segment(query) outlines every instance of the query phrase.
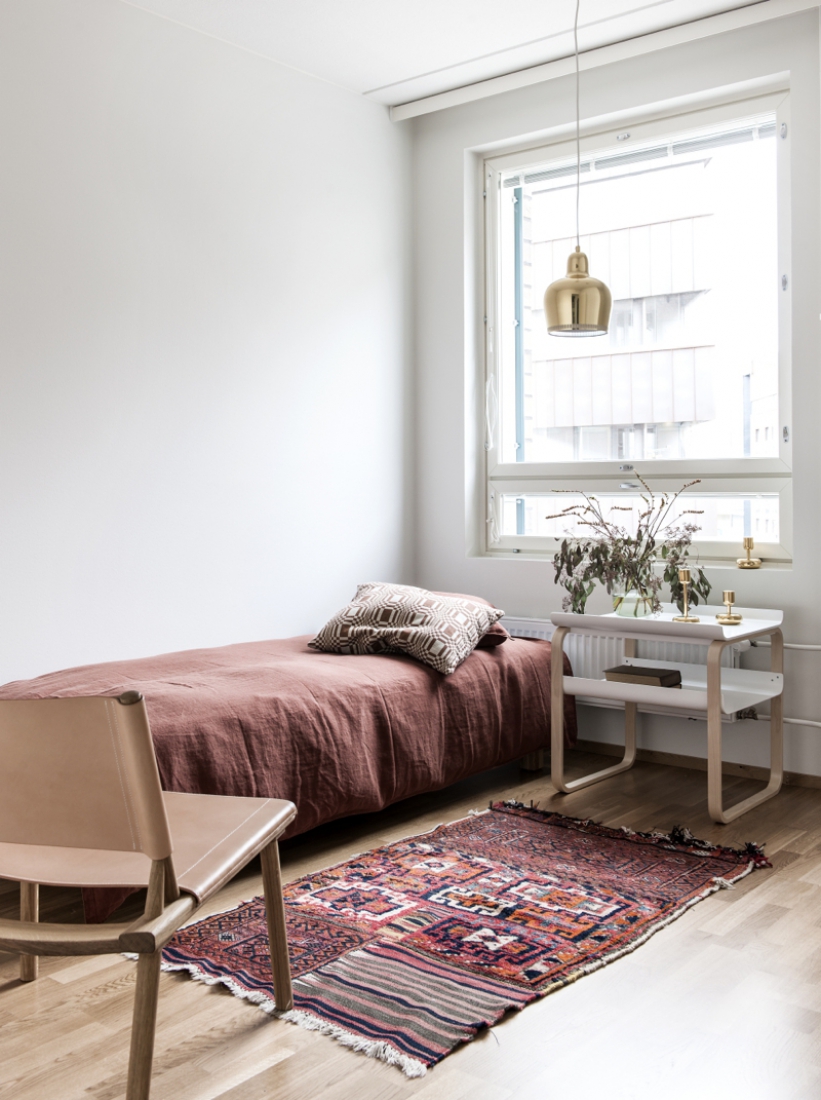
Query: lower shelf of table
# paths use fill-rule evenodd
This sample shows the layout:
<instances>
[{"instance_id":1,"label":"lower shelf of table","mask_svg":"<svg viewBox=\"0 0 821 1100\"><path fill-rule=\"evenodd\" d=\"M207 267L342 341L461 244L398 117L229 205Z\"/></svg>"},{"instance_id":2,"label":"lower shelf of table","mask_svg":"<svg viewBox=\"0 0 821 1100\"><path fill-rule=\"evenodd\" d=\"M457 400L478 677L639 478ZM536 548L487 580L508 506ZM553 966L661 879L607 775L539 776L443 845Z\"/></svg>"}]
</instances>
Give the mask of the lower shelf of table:
<instances>
[{"instance_id":1,"label":"lower shelf of table","mask_svg":"<svg viewBox=\"0 0 821 1100\"><path fill-rule=\"evenodd\" d=\"M707 712L707 669L705 665L692 665L669 662L632 658L623 662L636 666L677 669L682 673L682 688L667 688L580 677L563 677L565 694L625 703L630 702L692 712ZM781 694L783 690L783 674L743 669L721 669L721 712L728 714L759 705Z\"/></svg>"}]
</instances>

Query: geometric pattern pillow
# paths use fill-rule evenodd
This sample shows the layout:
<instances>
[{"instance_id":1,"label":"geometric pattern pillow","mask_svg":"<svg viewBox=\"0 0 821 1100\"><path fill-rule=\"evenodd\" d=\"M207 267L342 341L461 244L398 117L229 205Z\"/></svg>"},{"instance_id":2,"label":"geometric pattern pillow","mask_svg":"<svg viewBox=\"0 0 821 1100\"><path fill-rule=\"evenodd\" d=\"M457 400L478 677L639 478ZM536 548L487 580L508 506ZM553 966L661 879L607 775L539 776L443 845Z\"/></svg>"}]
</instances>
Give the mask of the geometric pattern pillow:
<instances>
[{"instance_id":1,"label":"geometric pattern pillow","mask_svg":"<svg viewBox=\"0 0 821 1100\"><path fill-rule=\"evenodd\" d=\"M498 622L491 626L485 634L480 638L476 649L488 649L495 648L511 638L510 633ZM485 606L493 606L486 600L480 597L452 592L435 592L432 594L467 600Z\"/></svg>"},{"instance_id":2,"label":"geometric pattern pillow","mask_svg":"<svg viewBox=\"0 0 821 1100\"><path fill-rule=\"evenodd\" d=\"M416 587L376 582L358 586L354 599L331 618L309 645L317 650L347 654L402 653L415 658L444 674L451 674L473 650L487 631L505 612L466 598L440 595Z\"/></svg>"}]
</instances>

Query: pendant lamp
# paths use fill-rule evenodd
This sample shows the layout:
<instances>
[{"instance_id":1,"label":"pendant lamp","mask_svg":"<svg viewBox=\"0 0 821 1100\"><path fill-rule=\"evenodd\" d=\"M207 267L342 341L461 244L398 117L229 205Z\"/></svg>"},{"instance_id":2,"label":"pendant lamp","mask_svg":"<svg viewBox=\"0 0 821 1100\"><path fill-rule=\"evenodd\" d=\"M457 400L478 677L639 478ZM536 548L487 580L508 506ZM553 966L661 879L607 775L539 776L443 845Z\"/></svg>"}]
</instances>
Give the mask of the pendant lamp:
<instances>
[{"instance_id":1,"label":"pendant lamp","mask_svg":"<svg viewBox=\"0 0 821 1100\"><path fill-rule=\"evenodd\" d=\"M577 164L576 201L576 249L568 257L566 277L550 284L544 294L544 306L549 335L557 336L594 336L607 334L612 302L611 294L606 284L589 275L587 255L580 250L579 235L580 155L579 51L578 46L578 21L580 0L577 0L574 25L575 66L576 70L576 142Z\"/></svg>"}]
</instances>

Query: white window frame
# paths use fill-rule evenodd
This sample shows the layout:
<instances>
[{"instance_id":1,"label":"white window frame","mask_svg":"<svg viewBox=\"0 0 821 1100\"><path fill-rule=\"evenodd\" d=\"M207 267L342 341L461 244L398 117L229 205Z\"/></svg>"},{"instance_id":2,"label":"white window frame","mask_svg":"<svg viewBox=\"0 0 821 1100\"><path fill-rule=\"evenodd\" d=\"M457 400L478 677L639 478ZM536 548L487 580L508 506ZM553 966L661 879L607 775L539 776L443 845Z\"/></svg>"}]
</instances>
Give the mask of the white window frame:
<instances>
[{"instance_id":1,"label":"white window frame","mask_svg":"<svg viewBox=\"0 0 821 1100\"><path fill-rule=\"evenodd\" d=\"M779 493L779 543L756 540L756 550L767 562L787 564L792 560L791 258L789 92L786 84L781 89L750 97L727 99L716 93L716 104L678 112L649 108L638 122L633 111L628 120L632 146L650 140L772 113L776 116L778 271L773 277L787 276L786 290L778 291L779 457L694 460L659 460L556 463L502 462L500 451L501 360L497 352L501 322L501 180L507 171L575 157L575 141L564 132L554 140L488 157L483 162L482 182L485 210L485 507L485 554L492 556L520 553L542 557L556 552L558 539L523 535L501 535L501 497L507 494L548 493L555 488L589 492L619 492L621 482L634 479L634 467L659 490L679 488L685 480L702 479L694 494L727 493L740 496ZM606 128L582 128L581 156L611 147L626 125L610 116ZM703 562L732 563L742 554L739 544L706 539L694 544Z\"/></svg>"}]
</instances>

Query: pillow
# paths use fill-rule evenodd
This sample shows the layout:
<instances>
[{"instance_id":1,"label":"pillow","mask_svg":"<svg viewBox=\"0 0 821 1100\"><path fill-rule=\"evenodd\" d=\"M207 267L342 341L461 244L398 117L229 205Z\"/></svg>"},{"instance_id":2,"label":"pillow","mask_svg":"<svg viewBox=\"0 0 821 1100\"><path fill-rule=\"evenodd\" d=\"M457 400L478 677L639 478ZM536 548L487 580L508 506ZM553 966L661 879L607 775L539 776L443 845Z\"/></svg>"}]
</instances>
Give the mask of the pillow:
<instances>
[{"instance_id":1,"label":"pillow","mask_svg":"<svg viewBox=\"0 0 821 1100\"><path fill-rule=\"evenodd\" d=\"M510 639L511 635L500 623L494 623L484 635L479 639L476 648L481 649L489 649L497 647ZM468 600L484 606L493 607L491 603L480 597L457 593L441 592L436 592L432 594L459 599Z\"/></svg>"},{"instance_id":2,"label":"pillow","mask_svg":"<svg viewBox=\"0 0 821 1100\"><path fill-rule=\"evenodd\" d=\"M480 638L476 648L481 649L488 649L495 648L510 639L511 635L499 622L492 625L488 631Z\"/></svg>"},{"instance_id":3,"label":"pillow","mask_svg":"<svg viewBox=\"0 0 821 1100\"><path fill-rule=\"evenodd\" d=\"M358 586L354 599L327 623L308 645L320 651L353 654L400 652L413 657L446 675L452 673L476 647L481 638L505 612L468 598L439 595L417 587L375 582Z\"/></svg>"}]
</instances>

